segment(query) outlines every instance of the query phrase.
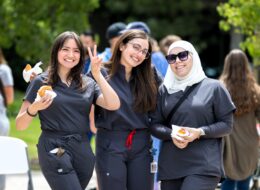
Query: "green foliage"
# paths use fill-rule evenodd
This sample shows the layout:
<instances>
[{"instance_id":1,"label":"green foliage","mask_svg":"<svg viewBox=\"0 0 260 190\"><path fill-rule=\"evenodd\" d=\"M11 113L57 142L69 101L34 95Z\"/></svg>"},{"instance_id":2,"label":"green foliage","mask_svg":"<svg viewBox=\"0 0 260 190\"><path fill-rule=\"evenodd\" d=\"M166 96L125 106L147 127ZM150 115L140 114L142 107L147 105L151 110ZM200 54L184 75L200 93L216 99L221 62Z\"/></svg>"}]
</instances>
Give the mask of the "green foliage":
<instances>
[{"instance_id":1,"label":"green foliage","mask_svg":"<svg viewBox=\"0 0 260 190\"><path fill-rule=\"evenodd\" d=\"M37 159L38 157L37 153L37 149L36 145L38 141L39 136L41 131L40 126L40 122L38 118L34 118L28 129L21 131L16 130L15 125L15 117L10 117L10 122L11 126L10 133L9 137L10 136L22 139L23 140L27 143L28 147L29 155L30 159Z\"/></svg>"},{"instance_id":2,"label":"green foliage","mask_svg":"<svg viewBox=\"0 0 260 190\"><path fill-rule=\"evenodd\" d=\"M133 0L129 1L113 0L106 0L105 3L106 8L113 14L117 15L119 11L121 15L125 15L125 17L121 17L122 21L127 22L136 21L140 20L146 22L149 26L152 32L152 36L157 39L160 39L169 34L175 34L180 36L184 39L189 40L196 44L198 49L201 50L206 48L207 44L205 41L204 34L210 34L213 26L209 23L212 23L212 17L218 16L215 10L216 3L212 2L195 1L185 0L179 1L145 0ZM217 36L211 35L212 41L217 41Z\"/></svg>"},{"instance_id":3,"label":"green foliage","mask_svg":"<svg viewBox=\"0 0 260 190\"><path fill-rule=\"evenodd\" d=\"M54 38L60 33L67 30L72 30L79 33L89 27L88 14L100 5L98 0L89 0L85 1L79 0L66 0L62 1L56 0L35 0L31 1L23 0L0 0L1 5L0 8L0 47L9 48L14 45L17 53L27 60L41 60L45 61L49 55L49 49Z\"/></svg>"},{"instance_id":4,"label":"green foliage","mask_svg":"<svg viewBox=\"0 0 260 190\"><path fill-rule=\"evenodd\" d=\"M16 89L15 94L14 102L12 104L8 106L7 113L9 117L16 117L16 116L18 113L22 103L24 95L24 92L18 91Z\"/></svg>"},{"instance_id":5,"label":"green foliage","mask_svg":"<svg viewBox=\"0 0 260 190\"><path fill-rule=\"evenodd\" d=\"M228 32L231 28L235 28L237 32L246 35L244 42L241 44L241 48L248 50L252 57L258 60L260 57L260 0L229 0L229 2L220 4L217 8L218 12L223 18L220 22L220 28ZM258 65L259 63L254 62Z\"/></svg>"}]
</instances>

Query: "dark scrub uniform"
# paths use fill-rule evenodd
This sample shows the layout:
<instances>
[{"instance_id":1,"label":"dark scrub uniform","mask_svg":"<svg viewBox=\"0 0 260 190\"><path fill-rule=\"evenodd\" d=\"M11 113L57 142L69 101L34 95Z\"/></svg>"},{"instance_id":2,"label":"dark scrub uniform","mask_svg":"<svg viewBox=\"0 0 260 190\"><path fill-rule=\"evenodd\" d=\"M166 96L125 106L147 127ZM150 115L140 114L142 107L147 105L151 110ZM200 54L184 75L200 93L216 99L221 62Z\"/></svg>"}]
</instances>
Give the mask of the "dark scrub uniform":
<instances>
[{"instance_id":1,"label":"dark scrub uniform","mask_svg":"<svg viewBox=\"0 0 260 190\"><path fill-rule=\"evenodd\" d=\"M95 109L97 133L96 138L96 171L100 190L153 190L153 175L150 171L150 165L152 161L151 146L152 142L150 132L148 129L149 119L147 114L133 112L133 96L130 87L130 83L125 80L125 70L124 66L120 66L119 72L110 79L109 82L120 98L121 106L117 111L110 111L99 108L101 107L96 107Z\"/></svg>"},{"instance_id":2,"label":"dark scrub uniform","mask_svg":"<svg viewBox=\"0 0 260 190\"><path fill-rule=\"evenodd\" d=\"M222 143L222 137L230 132L232 127L232 115L235 108L232 102L229 94L226 89L222 87L218 81L212 79L206 78L191 92L177 110L171 119L171 123L164 123L171 110L177 102L182 96L184 92L180 91L169 95L165 86L161 86L160 89L157 107L157 111L152 116L152 123L156 123L152 128L153 134L163 139L159 159L159 165L158 176L159 180L167 180L180 179L184 177L192 175L207 176L214 181L211 182L215 185L217 179L223 176ZM198 128L200 127L204 130L206 135L188 144L187 148L180 149L173 144L170 134L172 130L160 130L160 123L170 128L172 124L180 126L184 126ZM204 188L205 189L210 189L210 180L208 180L209 186L205 185L204 187L196 187L196 189Z\"/></svg>"},{"instance_id":3,"label":"dark scrub uniform","mask_svg":"<svg viewBox=\"0 0 260 190\"><path fill-rule=\"evenodd\" d=\"M99 88L95 82L91 78L84 76L82 81L87 84L87 88L81 91L77 89L74 82L71 83L70 87L67 86L59 80L57 85L52 88L57 95L48 109L39 111L39 117L40 119L42 132L38 144L38 152L41 169L51 188L55 190L80 190L85 189L92 175L94 167L94 155L90 147L89 141L87 137L87 133L89 130L89 112L92 103L95 103L97 98L101 93ZM25 99L32 103L35 100L37 91L44 83L44 79L46 76L46 72L33 80L27 89ZM60 154L55 151L56 148L61 148L66 151Z\"/></svg>"}]
</instances>

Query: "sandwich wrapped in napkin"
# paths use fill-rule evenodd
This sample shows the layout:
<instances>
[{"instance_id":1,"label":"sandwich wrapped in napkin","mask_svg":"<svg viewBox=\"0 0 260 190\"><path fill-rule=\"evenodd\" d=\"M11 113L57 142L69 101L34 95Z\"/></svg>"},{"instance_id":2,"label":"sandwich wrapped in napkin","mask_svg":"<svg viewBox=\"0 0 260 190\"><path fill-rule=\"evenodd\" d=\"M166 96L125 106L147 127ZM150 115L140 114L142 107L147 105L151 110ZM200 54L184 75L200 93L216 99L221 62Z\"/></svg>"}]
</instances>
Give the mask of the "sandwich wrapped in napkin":
<instances>
[{"instance_id":1,"label":"sandwich wrapped in napkin","mask_svg":"<svg viewBox=\"0 0 260 190\"><path fill-rule=\"evenodd\" d=\"M42 85L44 86L41 86L37 93L36 101L40 100L45 94L47 94L51 95L52 98L55 98L57 95L53 90L51 86L47 85Z\"/></svg>"},{"instance_id":2,"label":"sandwich wrapped in napkin","mask_svg":"<svg viewBox=\"0 0 260 190\"><path fill-rule=\"evenodd\" d=\"M24 80L28 83L30 80L30 78L33 72L34 73L37 75L43 72L42 68L39 66L42 65L42 62L37 62L39 63L35 63L37 64L32 68L30 64L27 64L23 71L23 76Z\"/></svg>"},{"instance_id":3,"label":"sandwich wrapped in napkin","mask_svg":"<svg viewBox=\"0 0 260 190\"><path fill-rule=\"evenodd\" d=\"M190 135L189 131L184 128L180 127L181 126L172 125L172 131L171 136L174 137L178 136L181 137L185 137L190 136Z\"/></svg>"}]
</instances>

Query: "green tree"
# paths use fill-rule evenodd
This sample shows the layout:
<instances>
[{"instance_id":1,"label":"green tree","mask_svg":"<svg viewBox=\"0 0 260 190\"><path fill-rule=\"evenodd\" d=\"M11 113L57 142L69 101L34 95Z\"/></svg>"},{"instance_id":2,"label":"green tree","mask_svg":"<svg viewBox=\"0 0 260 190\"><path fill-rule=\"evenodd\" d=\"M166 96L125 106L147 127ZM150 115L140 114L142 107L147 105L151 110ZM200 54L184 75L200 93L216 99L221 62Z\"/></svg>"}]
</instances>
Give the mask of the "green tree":
<instances>
[{"instance_id":1,"label":"green tree","mask_svg":"<svg viewBox=\"0 0 260 190\"><path fill-rule=\"evenodd\" d=\"M46 61L49 54L49 49L54 38L60 33L67 30L72 30L78 32L78 33L89 27L89 23L88 19L89 13L99 6L99 0L66 0L62 1L58 0L16 0L0 0L0 47L7 48L14 47L16 52L26 60L39 60Z\"/></svg>"},{"instance_id":2,"label":"green tree","mask_svg":"<svg viewBox=\"0 0 260 190\"><path fill-rule=\"evenodd\" d=\"M145 21L150 27L152 32L152 36L156 38L156 39L160 39L169 34L176 34L180 36L184 39L188 40L195 44L200 51L204 50L208 48L209 44L213 44L219 41L219 37L215 35L211 35L215 29L214 24L218 25L213 22L218 19L218 15L216 11L217 2L204 0L196 1L185 0L179 1L174 1L152 0L154 1L146 0L133 0L129 1L113 0L105 0L105 6L110 12L113 16L117 16L116 20L120 20L128 22L139 20Z\"/></svg>"},{"instance_id":3,"label":"green tree","mask_svg":"<svg viewBox=\"0 0 260 190\"><path fill-rule=\"evenodd\" d=\"M235 31L245 35L245 39L241 44L241 48L248 51L253 58L255 65L260 65L260 0L229 0L228 2L220 4L217 8L218 12L223 18L220 22L220 28L227 32L228 31L235 27Z\"/></svg>"}]
</instances>

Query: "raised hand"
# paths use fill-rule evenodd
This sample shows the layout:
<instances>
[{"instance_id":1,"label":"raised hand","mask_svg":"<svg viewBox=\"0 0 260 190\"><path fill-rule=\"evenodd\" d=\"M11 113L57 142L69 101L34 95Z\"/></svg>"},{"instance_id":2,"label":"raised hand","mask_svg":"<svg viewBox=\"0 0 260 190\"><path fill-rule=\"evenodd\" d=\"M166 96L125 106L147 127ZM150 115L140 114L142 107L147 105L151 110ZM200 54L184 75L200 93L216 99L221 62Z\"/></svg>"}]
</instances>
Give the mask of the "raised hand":
<instances>
[{"instance_id":1,"label":"raised hand","mask_svg":"<svg viewBox=\"0 0 260 190\"><path fill-rule=\"evenodd\" d=\"M90 47L88 47L88 53L90 58L91 64L91 70L93 77L97 80L99 79L101 66L102 66L102 58L98 57L97 54L97 46L95 44L93 52L93 54Z\"/></svg>"}]
</instances>

